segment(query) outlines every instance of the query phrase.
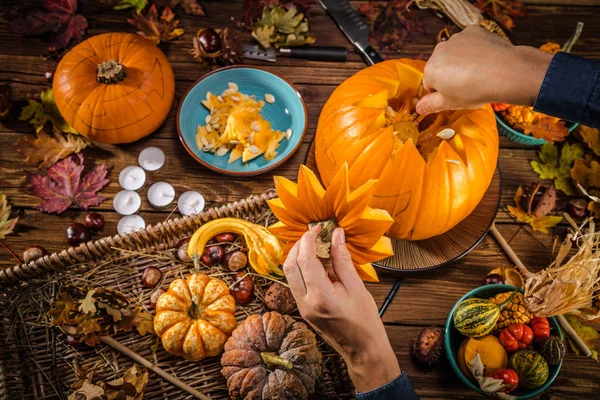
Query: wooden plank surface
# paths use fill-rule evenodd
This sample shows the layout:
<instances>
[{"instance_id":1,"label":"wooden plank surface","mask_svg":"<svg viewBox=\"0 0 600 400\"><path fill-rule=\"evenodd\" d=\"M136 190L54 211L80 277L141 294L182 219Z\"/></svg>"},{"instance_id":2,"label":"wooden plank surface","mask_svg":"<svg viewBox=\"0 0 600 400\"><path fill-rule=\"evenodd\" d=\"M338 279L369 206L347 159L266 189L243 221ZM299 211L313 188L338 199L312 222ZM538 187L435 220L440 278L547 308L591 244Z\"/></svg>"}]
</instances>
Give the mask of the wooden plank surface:
<instances>
[{"instance_id":1,"label":"wooden plank surface","mask_svg":"<svg viewBox=\"0 0 600 400\"><path fill-rule=\"evenodd\" d=\"M360 57L352 52L347 63L312 62L282 58L267 67L291 80L298 88L306 102L309 114L308 131L304 142L293 158L272 173L243 179L220 176L195 163L179 143L175 122L176 108L185 90L211 68L194 62L187 52L194 32L202 26L221 27L227 25L233 26L242 12L242 1L212 1L204 0L209 17L202 18L178 15L186 33L179 40L159 45L170 61L176 75L176 92L174 105L166 122L157 132L133 144L117 146L100 145L83 151L88 162L107 162L111 183L101 193L109 199L94 209L102 212L107 222L103 234L114 235L119 216L112 211L112 198L119 189L117 177L122 166L136 164L138 151L147 146L160 146L167 155L167 164L160 172L149 174L149 183L162 180L172 183L178 193L188 190L198 190L206 196L208 206L236 200L271 188L273 173L295 178L298 166L302 163L315 132L320 109L336 86L365 66ZM408 373L422 398L479 398L457 380L447 365L432 370L420 368L410 359L409 350L412 339L423 326L443 325L452 306L464 293L478 285L489 270L510 263L492 237L487 237L470 254L452 265L419 274L408 274L401 290L384 317L390 339L403 367ZM13 120L0 125L0 190L6 194L20 219L16 234L8 236L3 242L19 254L27 245L38 244L53 252L66 247L65 228L73 221L81 221L86 213L72 208L60 216L44 214L34 209L38 201L27 189L26 172L35 172L35 168L26 165L10 147L21 135L32 134L32 128L25 123ZM520 44L539 45L550 40L561 43L568 39L578 20L585 23L584 33L573 51L584 56L600 58L600 0L527 0L527 16L518 21L513 33ZM514 222L504 209L511 203L516 186L537 180L528 163L536 157L535 150L502 139L499 163L502 175L502 206L498 214L498 227L527 265L534 270L544 267L552 260L553 235L534 234ZM21 101L35 96L50 85L42 74L55 68L57 62L40 58L47 45L40 38L24 38L10 32L0 24L0 81L11 84L14 100ZM600 366L593 361L569 355L559 377L543 398L587 399L596 397L600 389ZM128 12L116 12L93 1L85 1L81 9L89 21L88 36L110 31L135 31L127 23ZM435 36L445 23L431 12L417 10L425 25L427 34L417 36L399 53L382 52L385 57L428 57L435 44ZM311 27L319 45L351 46L321 7L315 6L310 13ZM382 273L382 283L367 285L378 304L382 303L395 278L392 273ZM146 202L145 189L140 192L143 200L141 214L149 224L169 218L170 210L155 210ZM0 250L0 268L12 266L15 260ZM242 32L239 40L249 40L248 33ZM252 60L249 64L263 65ZM357 6L362 2L352 1Z\"/></svg>"}]
</instances>

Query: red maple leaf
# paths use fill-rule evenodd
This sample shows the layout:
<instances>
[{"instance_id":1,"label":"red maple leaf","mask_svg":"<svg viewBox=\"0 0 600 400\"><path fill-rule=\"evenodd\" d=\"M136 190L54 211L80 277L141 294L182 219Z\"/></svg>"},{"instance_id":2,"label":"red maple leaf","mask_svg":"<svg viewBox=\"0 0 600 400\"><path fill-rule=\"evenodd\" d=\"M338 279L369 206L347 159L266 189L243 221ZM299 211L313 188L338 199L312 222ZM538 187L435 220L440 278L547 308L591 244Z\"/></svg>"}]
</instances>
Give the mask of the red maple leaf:
<instances>
[{"instance_id":1,"label":"red maple leaf","mask_svg":"<svg viewBox=\"0 0 600 400\"><path fill-rule=\"evenodd\" d=\"M77 154L58 162L47 170L47 175L33 174L28 175L32 193L43 200L37 208L48 213L63 213L72 203L85 211L91 206L96 206L106 199L96 193L110 181L106 179L107 169L106 163L99 165L82 176L84 167L82 154Z\"/></svg>"},{"instance_id":2,"label":"red maple leaf","mask_svg":"<svg viewBox=\"0 0 600 400\"><path fill-rule=\"evenodd\" d=\"M42 9L32 9L22 17L13 20L10 25L10 29L16 33L28 36L35 36L43 34L49 34L49 50L53 52L64 48L72 42L75 44L82 40L88 26L87 19L81 15L76 14L78 5L77 0L44 0Z\"/></svg>"}]
</instances>

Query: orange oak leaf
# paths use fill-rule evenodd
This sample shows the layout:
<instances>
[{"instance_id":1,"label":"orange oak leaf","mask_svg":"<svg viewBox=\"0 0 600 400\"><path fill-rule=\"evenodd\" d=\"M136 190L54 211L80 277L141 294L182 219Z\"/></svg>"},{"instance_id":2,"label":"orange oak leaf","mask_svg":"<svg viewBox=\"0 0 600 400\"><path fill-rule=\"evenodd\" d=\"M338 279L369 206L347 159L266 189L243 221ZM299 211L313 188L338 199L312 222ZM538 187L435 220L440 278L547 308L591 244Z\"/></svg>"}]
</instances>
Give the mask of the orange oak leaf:
<instances>
[{"instance_id":1,"label":"orange oak leaf","mask_svg":"<svg viewBox=\"0 0 600 400\"><path fill-rule=\"evenodd\" d=\"M524 133L529 134L538 139L544 139L551 143L554 142L560 142L564 141L565 137L569 135L569 129L566 127L565 122L557 118L538 113L533 124L524 127Z\"/></svg>"},{"instance_id":2,"label":"orange oak leaf","mask_svg":"<svg viewBox=\"0 0 600 400\"><path fill-rule=\"evenodd\" d=\"M578 132L582 139L586 144L596 155L600 157L600 130L593 128L587 127L579 124Z\"/></svg>"},{"instance_id":3,"label":"orange oak leaf","mask_svg":"<svg viewBox=\"0 0 600 400\"><path fill-rule=\"evenodd\" d=\"M46 169L50 167L60 160L74 153L78 153L90 144L88 140L81 136L70 134L64 135L56 132L50 135L44 131L40 131L36 137L32 136L25 136L20 138L13 146L18 153L24 156L26 164L39 164L37 168Z\"/></svg>"},{"instance_id":4,"label":"orange oak leaf","mask_svg":"<svg viewBox=\"0 0 600 400\"><path fill-rule=\"evenodd\" d=\"M29 181L32 193L43 200L37 208L43 212L62 214L72 203L85 211L91 206L96 206L106 199L96 193L108 184L106 164L98 165L84 175L82 175L84 167L82 154L77 154L60 161L47 170L47 175L35 174L29 174Z\"/></svg>"},{"instance_id":5,"label":"orange oak leaf","mask_svg":"<svg viewBox=\"0 0 600 400\"><path fill-rule=\"evenodd\" d=\"M164 8L160 16L159 15L155 4L152 4L151 6L145 14L133 12L133 18L127 20L130 24L139 29L138 34L150 40L157 45L162 41L169 41L181 36L184 32L184 28L177 28L179 21L175 19L175 15L169 6Z\"/></svg>"},{"instance_id":6,"label":"orange oak leaf","mask_svg":"<svg viewBox=\"0 0 600 400\"><path fill-rule=\"evenodd\" d=\"M506 28L511 29L515 26L513 18L517 18L525 16L525 6L521 1L517 0L476 0L472 3L484 12L489 14L496 20L502 23Z\"/></svg>"}]
</instances>

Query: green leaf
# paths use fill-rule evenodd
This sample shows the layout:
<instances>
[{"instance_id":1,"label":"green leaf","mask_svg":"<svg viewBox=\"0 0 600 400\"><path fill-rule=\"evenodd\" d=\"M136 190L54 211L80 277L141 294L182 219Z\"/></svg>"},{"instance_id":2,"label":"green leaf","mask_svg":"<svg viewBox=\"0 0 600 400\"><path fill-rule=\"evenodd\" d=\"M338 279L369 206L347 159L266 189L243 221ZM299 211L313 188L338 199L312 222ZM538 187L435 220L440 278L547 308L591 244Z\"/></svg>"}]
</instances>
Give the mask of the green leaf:
<instances>
[{"instance_id":1,"label":"green leaf","mask_svg":"<svg viewBox=\"0 0 600 400\"><path fill-rule=\"evenodd\" d=\"M275 31L275 26L264 26L262 27L258 27L253 30L252 35L265 49L271 47L271 36Z\"/></svg>"},{"instance_id":2,"label":"green leaf","mask_svg":"<svg viewBox=\"0 0 600 400\"><path fill-rule=\"evenodd\" d=\"M268 48L272 45L278 48L282 46L299 46L314 43L314 39L308 35L309 29L308 23L303 13L298 12L296 8L292 6L287 9L276 5L269 7L264 7L261 19L257 21L253 29L253 36L264 48Z\"/></svg>"},{"instance_id":3,"label":"green leaf","mask_svg":"<svg viewBox=\"0 0 600 400\"><path fill-rule=\"evenodd\" d=\"M27 121L34 126L36 133L39 133L47 123L51 124L54 132L58 133L62 132L75 134L79 133L67 123L62 116L59 111L54 100L52 89L48 89L40 93L41 102L34 100L28 100L29 105L23 108L20 116L20 120Z\"/></svg>"},{"instance_id":4,"label":"green leaf","mask_svg":"<svg viewBox=\"0 0 600 400\"><path fill-rule=\"evenodd\" d=\"M548 143L543 145L538 153L539 161L535 160L531 160L531 165L534 171L543 179L552 179L557 190L559 190L568 195L575 195L577 192L571 180L571 175L570 171L575 161L582 158L584 154L583 146L579 143L573 144L565 143L562 147L559 157L558 148L553 144Z\"/></svg>"},{"instance_id":5,"label":"green leaf","mask_svg":"<svg viewBox=\"0 0 600 400\"><path fill-rule=\"evenodd\" d=\"M113 9L118 10L122 10L127 9L134 8L137 14L138 13L139 14L147 5L147 0L120 0L118 4L113 7Z\"/></svg>"}]
</instances>

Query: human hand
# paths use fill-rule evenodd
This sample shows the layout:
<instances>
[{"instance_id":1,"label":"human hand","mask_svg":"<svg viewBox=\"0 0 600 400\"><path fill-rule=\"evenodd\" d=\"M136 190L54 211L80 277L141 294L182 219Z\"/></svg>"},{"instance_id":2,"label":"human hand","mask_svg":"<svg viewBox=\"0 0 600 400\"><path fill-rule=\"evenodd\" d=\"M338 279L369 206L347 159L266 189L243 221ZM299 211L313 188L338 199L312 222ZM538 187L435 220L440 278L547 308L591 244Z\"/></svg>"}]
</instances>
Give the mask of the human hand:
<instances>
[{"instance_id":1,"label":"human hand","mask_svg":"<svg viewBox=\"0 0 600 400\"><path fill-rule=\"evenodd\" d=\"M303 235L302 239L295 244L284 263L283 268L290 288L297 303L300 313L333 348L340 353L346 362L351 380L360 392L366 392L380 387L390 382L400 375L400 370L396 356L391 346L384 326L378 314L376 303L359 277L345 243L343 228L339 228L334 231L332 238L331 257L333 268L337 281L331 282L323 265L316 256L316 240L321 228L318 224Z\"/></svg>"},{"instance_id":2,"label":"human hand","mask_svg":"<svg viewBox=\"0 0 600 400\"><path fill-rule=\"evenodd\" d=\"M553 56L536 48L525 46L515 46L498 36L476 25L468 27L448 40L437 45L424 69L423 85L425 89L435 91L424 96L416 106L416 111L422 115L448 110L480 107L491 102L504 102L517 105L533 105Z\"/></svg>"}]
</instances>

